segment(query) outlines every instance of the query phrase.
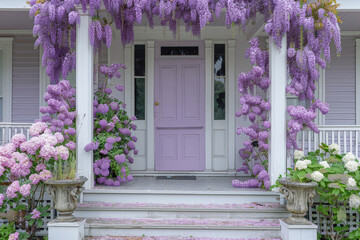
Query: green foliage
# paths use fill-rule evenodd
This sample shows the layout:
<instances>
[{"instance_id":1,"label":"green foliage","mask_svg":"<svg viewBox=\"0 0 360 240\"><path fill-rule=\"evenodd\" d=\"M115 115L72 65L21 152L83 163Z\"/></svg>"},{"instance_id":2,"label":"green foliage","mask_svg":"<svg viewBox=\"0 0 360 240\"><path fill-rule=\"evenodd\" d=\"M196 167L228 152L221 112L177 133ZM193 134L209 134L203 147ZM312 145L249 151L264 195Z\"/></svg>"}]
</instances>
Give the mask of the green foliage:
<instances>
[{"instance_id":1,"label":"green foliage","mask_svg":"<svg viewBox=\"0 0 360 240\"><path fill-rule=\"evenodd\" d=\"M360 213L360 179L359 162L353 154L349 153L341 155L337 154L338 146L334 144L329 146L322 143L317 151L308 153L308 155L295 160L295 169L288 168L289 172L286 176L297 182L306 182L315 181L319 184L316 190L319 197L319 204L315 210L320 214L320 219L325 219L328 224L327 232L321 239L337 240L344 239L360 239L360 228L350 232L349 214L345 209L352 209ZM356 171L353 171L346 165L349 161L358 166ZM278 183L272 187L278 187L281 185ZM308 165L303 164L309 159ZM312 174L317 171L317 176Z\"/></svg>"}]
</instances>

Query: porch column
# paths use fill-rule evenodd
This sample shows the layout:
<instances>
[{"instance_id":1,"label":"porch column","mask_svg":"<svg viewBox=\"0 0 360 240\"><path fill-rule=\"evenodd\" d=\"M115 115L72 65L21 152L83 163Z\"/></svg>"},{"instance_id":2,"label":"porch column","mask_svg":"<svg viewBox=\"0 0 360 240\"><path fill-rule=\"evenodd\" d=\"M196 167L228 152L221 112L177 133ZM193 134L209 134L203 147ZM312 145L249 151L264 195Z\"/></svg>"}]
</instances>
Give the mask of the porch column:
<instances>
[{"instance_id":1,"label":"porch column","mask_svg":"<svg viewBox=\"0 0 360 240\"><path fill-rule=\"evenodd\" d=\"M275 183L281 173L283 176L286 171L286 101L286 93L285 91L287 83L287 38L284 34L281 45L281 50L277 47L272 38L270 38L269 47L269 62L271 85L270 94L271 108L270 121L271 119L270 148L269 168L271 184L275 184Z\"/></svg>"},{"instance_id":2,"label":"porch column","mask_svg":"<svg viewBox=\"0 0 360 240\"><path fill-rule=\"evenodd\" d=\"M77 172L78 176L85 176L88 180L84 185L86 189L90 189L94 186L93 165L93 155L92 151L86 152L84 151L84 147L93 140L93 48L90 43L89 38L88 26L91 21L91 17L86 13L85 14L79 9L80 17L80 24L77 25L76 44L76 98L77 120L76 124L77 128L76 134L77 144Z\"/></svg>"}]
</instances>

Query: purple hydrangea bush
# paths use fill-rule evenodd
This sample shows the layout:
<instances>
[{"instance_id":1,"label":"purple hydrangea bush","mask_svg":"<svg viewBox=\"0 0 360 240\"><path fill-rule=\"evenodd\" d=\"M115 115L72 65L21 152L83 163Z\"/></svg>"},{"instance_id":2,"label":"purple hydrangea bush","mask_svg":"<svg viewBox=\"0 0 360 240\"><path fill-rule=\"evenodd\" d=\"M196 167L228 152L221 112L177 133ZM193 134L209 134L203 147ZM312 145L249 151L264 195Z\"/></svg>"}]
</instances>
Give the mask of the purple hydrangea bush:
<instances>
[{"instance_id":1,"label":"purple hydrangea bush","mask_svg":"<svg viewBox=\"0 0 360 240\"><path fill-rule=\"evenodd\" d=\"M129 117L126 111L126 105L119 100L111 96L112 90L108 85L108 81L115 76L120 78L119 68L126 68L123 64L115 63L109 66L101 65L99 69L101 73L105 75L106 79L104 84L95 94L95 98L93 103L94 121L94 141L85 146L85 151L94 151L94 169L95 179L98 184L104 184L108 186L117 186L132 181L133 177L130 173L129 164L132 164L134 160L132 154L137 155L138 151L135 147L135 143L138 139L132 133L137 127L134 123L135 117ZM119 91L124 91L124 87L118 84L115 88Z\"/></svg>"}]
</instances>

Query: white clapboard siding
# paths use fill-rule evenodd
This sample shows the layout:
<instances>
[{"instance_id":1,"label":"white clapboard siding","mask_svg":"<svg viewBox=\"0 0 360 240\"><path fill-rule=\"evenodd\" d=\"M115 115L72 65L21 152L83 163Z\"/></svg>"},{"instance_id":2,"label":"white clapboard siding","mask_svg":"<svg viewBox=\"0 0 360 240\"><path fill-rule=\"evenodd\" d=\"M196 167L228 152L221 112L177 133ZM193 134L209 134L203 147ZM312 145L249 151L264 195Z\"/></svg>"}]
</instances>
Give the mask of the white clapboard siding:
<instances>
[{"instance_id":1,"label":"white clapboard siding","mask_svg":"<svg viewBox=\"0 0 360 240\"><path fill-rule=\"evenodd\" d=\"M344 38L342 40L342 49L340 57L336 56L336 51L332 51L330 67L326 69L325 78L325 96L326 100L330 105L330 111L325 117L325 125L355 125L356 117L356 80L355 42L354 38Z\"/></svg>"},{"instance_id":2,"label":"white clapboard siding","mask_svg":"<svg viewBox=\"0 0 360 240\"><path fill-rule=\"evenodd\" d=\"M12 85L12 122L30 123L39 117L39 50L34 48L35 37L29 36L15 36L13 43L13 67L12 74L13 72Z\"/></svg>"}]
</instances>

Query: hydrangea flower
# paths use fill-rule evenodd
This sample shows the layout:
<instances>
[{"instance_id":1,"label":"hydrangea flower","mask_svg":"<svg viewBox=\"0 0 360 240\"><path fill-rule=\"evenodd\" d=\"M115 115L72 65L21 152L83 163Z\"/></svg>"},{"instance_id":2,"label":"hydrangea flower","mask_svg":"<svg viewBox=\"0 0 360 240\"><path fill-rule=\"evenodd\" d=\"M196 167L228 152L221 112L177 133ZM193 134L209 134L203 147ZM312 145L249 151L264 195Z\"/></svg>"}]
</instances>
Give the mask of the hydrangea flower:
<instances>
[{"instance_id":1,"label":"hydrangea flower","mask_svg":"<svg viewBox=\"0 0 360 240\"><path fill-rule=\"evenodd\" d=\"M311 179L312 179L317 182L320 182L324 177L324 176L321 172L317 171L314 171L311 175Z\"/></svg>"},{"instance_id":2,"label":"hydrangea flower","mask_svg":"<svg viewBox=\"0 0 360 240\"><path fill-rule=\"evenodd\" d=\"M305 161L300 160L296 162L295 167L298 171L299 170L307 169L308 165Z\"/></svg>"},{"instance_id":3,"label":"hydrangea flower","mask_svg":"<svg viewBox=\"0 0 360 240\"><path fill-rule=\"evenodd\" d=\"M355 179L351 177L348 179L347 186L352 187L356 187L357 185L357 183Z\"/></svg>"},{"instance_id":4,"label":"hydrangea flower","mask_svg":"<svg viewBox=\"0 0 360 240\"><path fill-rule=\"evenodd\" d=\"M18 240L19 234L20 233L16 232L11 234L10 235L8 240Z\"/></svg>"},{"instance_id":5,"label":"hydrangea flower","mask_svg":"<svg viewBox=\"0 0 360 240\"><path fill-rule=\"evenodd\" d=\"M31 219L37 219L41 218L41 213L36 209L35 209L29 214L33 215L31 217Z\"/></svg>"},{"instance_id":6,"label":"hydrangea flower","mask_svg":"<svg viewBox=\"0 0 360 240\"><path fill-rule=\"evenodd\" d=\"M297 161L298 160L304 157L304 152L300 150L295 150L294 153L294 157Z\"/></svg>"},{"instance_id":7,"label":"hydrangea flower","mask_svg":"<svg viewBox=\"0 0 360 240\"><path fill-rule=\"evenodd\" d=\"M318 163L323 166L325 168L330 168L330 166L327 161L322 161Z\"/></svg>"},{"instance_id":8,"label":"hydrangea flower","mask_svg":"<svg viewBox=\"0 0 360 240\"><path fill-rule=\"evenodd\" d=\"M329 146L330 151L334 154L338 154L340 150L340 146L337 144L334 143Z\"/></svg>"},{"instance_id":9,"label":"hydrangea flower","mask_svg":"<svg viewBox=\"0 0 360 240\"><path fill-rule=\"evenodd\" d=\"M352 194L349 199L349 204L351 208L358 209L360 206L360 196L353 194Z\"/></svg>"},{"instance_id":10,"label":"hydrangea flower","mask_svg":"<svg viewBox=\"0 0 360 240\"><path fill-rule=\"evenodd\" d=\"M360 165L356 162L354 161L350 161L345 164L345 168L350 172L356 172L358 170L359 166Z\"/></svg>"},{"instance_id":11,"label":"hydrangea flower","mask_svg":"<svg viewBox=\"0 0 360 240\"><path fill-rule=\"evenodd\" d=\"M350 152L348 152L342 159L343 162L346 163L350 161L355 161L356 158L354 154Z\"/></svg>"}]
</instances>

